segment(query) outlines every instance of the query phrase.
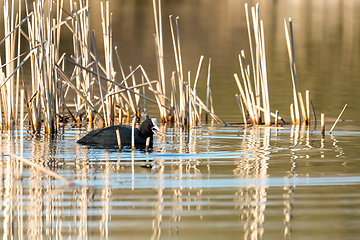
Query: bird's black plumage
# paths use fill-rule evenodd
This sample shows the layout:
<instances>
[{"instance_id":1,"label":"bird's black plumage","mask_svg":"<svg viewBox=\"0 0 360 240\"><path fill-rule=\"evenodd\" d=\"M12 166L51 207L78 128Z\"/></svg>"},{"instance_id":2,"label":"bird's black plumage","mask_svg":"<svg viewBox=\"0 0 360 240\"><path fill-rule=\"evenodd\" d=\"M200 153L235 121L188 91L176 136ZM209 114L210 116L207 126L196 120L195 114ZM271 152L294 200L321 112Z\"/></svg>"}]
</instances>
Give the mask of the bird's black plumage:
<instances>
[{"instance_id":1,"label":"bird's black plumage","mask_svg":"<svg viewBox=\"0 0 360 240\"><path fill-rule=\"evenodd\" d=\"M127 125L117 125L95 130L94 130L89 133L77 141L77 143L87 145L98 146L108 148L117 148L118 146L116 130L119 130L121 141L121 147L131 146L132 131L132 127ZM145 148L147 138L150 137L150 143L149 147L152 148L153 144L153 135L157 133L158 129L154 120L152 119L147 119L141 123L140 128L134 128L135 146L137 148Z\"/></svg>"}]
</instances>

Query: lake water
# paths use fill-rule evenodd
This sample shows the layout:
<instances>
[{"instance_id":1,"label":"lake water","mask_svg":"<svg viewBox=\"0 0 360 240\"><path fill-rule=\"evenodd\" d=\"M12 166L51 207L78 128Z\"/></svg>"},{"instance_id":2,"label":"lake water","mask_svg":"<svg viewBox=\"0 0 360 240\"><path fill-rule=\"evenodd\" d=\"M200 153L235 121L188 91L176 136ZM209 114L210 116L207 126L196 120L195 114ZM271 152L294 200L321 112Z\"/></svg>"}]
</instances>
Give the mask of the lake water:
<instances>
[{"instance_id":1,"label":"lake water","mask_svg":"<svg viewBox=\"0 0 360 240\"><path fill-rule=\"evenodd\" d=\"M0 233L4 239L274 239L357 239L360 234L360 160L358 147L360 143L359 60L360 54L359 1L260 1L260 16L264 21L269 77L271 108L279 110L285 120L289 121L289 106L292 98L291 80L284 33L283 18L293 17L300 91L310 90L318 120L323 112L327 118L325 138L321 135L319 123L312 122L310 126L250 127L235 123L243 122L234 95L238 91L232 74L239 71L237 56L241 49L248 49L243 1L188 0L184 1L163 1L165 53L167 76L174 70L171 41L167 24L167 15L180 16L184 67L195 74L200 55L212 58L212 82L215 113L230 125L205 124L187 131L168 125L159 125L160 133L155 138L153 152L88 148L75 142L89 131L84 127L72 127L66 123L57 136L34 136L26 132L22 147L18 134L2 133L0 140L1 150L5 155L1 157L0 168L3 177L0 181ZM151 1L122 0L110 3L115 24L114 40L118 45L124 66L142 64L153 80L157 77L153 38L154 29ZM21 154L25 157L53 170L76 184L72 187L24 164L23 180L17 180L16 163L6 155L7 151ZM328 131L346 102L349 105L331 136ZM204 69L199 84L199 94L203 98L206 74ZM91 1L92 14L96 15L99 8L97 1ZM151 117L159 117L157 108L148 106ZM92 24L100 36L99 21L92 17ZM254 6L255 1L249 1L249 6Z\"/></svg>"}]
</instances>

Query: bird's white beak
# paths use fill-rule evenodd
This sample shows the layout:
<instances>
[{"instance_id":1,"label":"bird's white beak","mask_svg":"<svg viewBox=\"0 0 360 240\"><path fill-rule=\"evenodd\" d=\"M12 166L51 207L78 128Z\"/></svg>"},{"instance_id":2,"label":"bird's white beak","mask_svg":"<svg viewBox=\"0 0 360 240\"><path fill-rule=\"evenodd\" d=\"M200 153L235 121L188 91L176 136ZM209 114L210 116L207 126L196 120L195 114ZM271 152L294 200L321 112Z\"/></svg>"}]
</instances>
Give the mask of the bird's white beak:
<instances>
[{"instance_id":1,"label":"bird's white beak","mask_svg":"<svg viewBox=\"0 0 360 240\"><path fill-rule=\"evenodd\" d=\"M152 118L151 120L153 125L151 129L155 136L156 134L157 136L157 134L160 130L157 126L157 122L156 118Z\"/></svg>"}]
</instances>

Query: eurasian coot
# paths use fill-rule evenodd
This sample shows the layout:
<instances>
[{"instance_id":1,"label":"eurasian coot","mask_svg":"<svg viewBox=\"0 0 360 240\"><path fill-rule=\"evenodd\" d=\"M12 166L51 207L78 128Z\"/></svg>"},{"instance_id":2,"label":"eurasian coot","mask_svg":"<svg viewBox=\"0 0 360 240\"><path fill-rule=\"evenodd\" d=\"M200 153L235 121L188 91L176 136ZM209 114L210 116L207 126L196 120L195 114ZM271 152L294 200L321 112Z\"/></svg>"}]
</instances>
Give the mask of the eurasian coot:
<instances>
[{"instance_id":1,"label":"eurasian coot","mask_svg":"<svg viewBox=\"0 0 360 240\"><path fill-rule=\"evenodd\" d=\"M126 125L117 125L95 130L94 130L89 133L77 141L77 143L87 145L98 146L108 148L117 148L118 146L116 131L118 129L120 134L121 142L121 147L127 147L131 146L132 130L132 126ZM137 128L134 129L135 143L135 148L145 148L146 144L146 139L150 136L150 142L149 147L152 148L153 144L153 135L156 135L159 130L156 124L156 119L147 119L142 122L139 129Z\"/></svg>"}]
</instances>

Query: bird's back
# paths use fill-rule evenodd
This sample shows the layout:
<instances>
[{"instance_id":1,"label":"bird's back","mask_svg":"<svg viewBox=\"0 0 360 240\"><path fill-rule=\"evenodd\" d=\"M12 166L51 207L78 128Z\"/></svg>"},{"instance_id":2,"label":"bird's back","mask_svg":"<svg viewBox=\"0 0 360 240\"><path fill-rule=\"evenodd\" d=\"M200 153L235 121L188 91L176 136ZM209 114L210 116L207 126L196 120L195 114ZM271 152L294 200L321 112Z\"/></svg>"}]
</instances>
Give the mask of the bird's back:
<instances>
[{"instance_id":1,"label":"bird's back","mask_svg":"<svg viewBox=\"0 0 360 240\"><path fill-rule=\"evenodd\" d=\"M121 146L131 146L132 131L132 127L127 125L115 125L117 126L112 126L101 129L94 130L89 133L85 136L78 140L77 143L87 145L100 146L109 148L113 148L118 146L116 131L119 130L121 141ZM135 141L135 145L138 147L145 146L147 140L139 135L139 129L135 127L134 131ZM151 143L152 145L152 140Z\"/></svg>"}]
</instances>

